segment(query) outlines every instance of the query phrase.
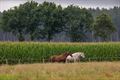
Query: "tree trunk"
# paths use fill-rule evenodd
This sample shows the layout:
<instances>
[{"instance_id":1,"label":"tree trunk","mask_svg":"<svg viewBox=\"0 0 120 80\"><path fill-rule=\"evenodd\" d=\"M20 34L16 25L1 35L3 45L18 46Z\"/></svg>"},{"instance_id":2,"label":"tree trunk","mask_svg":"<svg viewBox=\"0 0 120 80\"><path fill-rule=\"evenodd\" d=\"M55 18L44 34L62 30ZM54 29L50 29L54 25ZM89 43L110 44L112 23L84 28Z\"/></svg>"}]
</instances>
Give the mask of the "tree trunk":
<instances>
[{"instance_id":1,"label":"tree trunk","mask_svg":"<svg viewBox=\"0 0 120 80\"><path fill-rule=\"evenodd\" d=\"M119 32L116 32L116 40L119 41Z\"/></svg>"},{"instance_id":2,"label":"tree trunk","mask_svg":"<svg viewBox=\"0 0 120 80\"><path fill-rule=\"evenodd\" d=\"M110 41L112 42L113 41L112 36L111 34L110 36Z\"/></svg>"},{"instance_id":3,"label":"tree trunk","mask_svg":"<svg viewBox=\"0 0 120 80\"><path fill-rule=\"evenodd\" d=\"M95 42L94 34L93 30L91 33L92 37L92 42Z\"/></svg>"},{"instance_id":4,"label":"tree trunk","mask_svg":"<svg viewBox=\"0 0 120 80\"><path fill-rule=\"evenodd\" d=\"M35 40L34 39L34 36L31 32L30 37L31 41Z\"/></svg>"},{"instance_id":5,"label":"tree trunk","mask_svg":"<svg viewBox=\"0 0 120 80\"><path fill-rule=\"evenodd\" d=\"M103 42L107 42L108 37L103 37L102 40Z\"/></svg>"},{"instance_id":6,"label":"tree trunk","mask_svg":"<svg viewBox=\"0 0 120 80\"><path fill-rule=\"evenodd\" d=\"M22 33L20 31L18 38L18 39L20 42L25 41L25 39Z\"/></svg>"},{"instance_id":7,"label":"tree trunk","mask_svg":"<svg viewBox=\"0 0 120 80\"><path fill-rule=\"evenodd\" d=\"M34 39L31 35L31 41L35 40Z\"/></svg>"},{"instance_id":8,"label":"tree trunk","mask_svg":"<svg viewBox=\"0 0 120 80\"><path fill-rule=\"evenodd\" d=\"M49 31L47 41L50 42L51 42L52 36L51 38L51 33Z\"/></svg>"},{"instance_id":9,"label":"tree trunk","mask_svg":"<svg viewBox=\"0 0 120 80\"><path fill-rule=\"evenodd\" d=\"M99 36L98 38L98 42L101 42L101 40Z\"/></svg>"}]
</instances>

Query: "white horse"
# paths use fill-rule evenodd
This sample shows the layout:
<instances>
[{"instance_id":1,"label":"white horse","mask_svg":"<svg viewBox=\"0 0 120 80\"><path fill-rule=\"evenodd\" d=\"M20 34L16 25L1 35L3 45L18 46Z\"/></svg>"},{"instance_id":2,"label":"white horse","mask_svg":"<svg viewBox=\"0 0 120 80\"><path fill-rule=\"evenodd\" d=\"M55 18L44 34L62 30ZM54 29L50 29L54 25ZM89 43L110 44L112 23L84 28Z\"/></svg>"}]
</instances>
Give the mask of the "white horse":
<instances>
[{"instance_id":1,"label":"white horse","mask_svg":"<svg viewBox=\"0 0 120 80\"><path fill-rule=\"evenodd\" d=\"M68 57L67 55L66 62L78 62L83 58L85 58L85 56L83 52L75 52L77 53L73 53L72 56L72 58L69 54Z\"/></svg>"}]
</instances>

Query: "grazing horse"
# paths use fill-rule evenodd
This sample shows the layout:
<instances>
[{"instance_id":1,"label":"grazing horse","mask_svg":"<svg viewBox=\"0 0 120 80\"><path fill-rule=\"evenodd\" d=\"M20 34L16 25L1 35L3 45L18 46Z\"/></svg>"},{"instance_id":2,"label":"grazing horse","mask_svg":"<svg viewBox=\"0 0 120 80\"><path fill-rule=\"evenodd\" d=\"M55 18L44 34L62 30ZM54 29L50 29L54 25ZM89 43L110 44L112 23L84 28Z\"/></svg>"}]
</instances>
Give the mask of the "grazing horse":
<instances>
[{"instance_id":1,"label":"grazing horse","mask_svg":"<svg viewBox=\"0 0 120 80\"><path fill-rule=\"evenodd\" d=\"M69 56L73 57L72 56L71 53L67 52L66 53L59 55L55 55L50 57L49 61L52 62L65 62L66 61L66 57Z\"/></svg>"},{"instance_id":2,"label":"grazing horse","mask_svg":"<svg viewBox=\"0 0 120 80\"><path fill-rule=\"evenodd\" d=\"M75 52L77 53L73 53L72 56L71 58L71 56L67 56L66 61L67 62L78 62L83 58L85 58L85 56L83 52Z\"/></svg>"}]
</instances>

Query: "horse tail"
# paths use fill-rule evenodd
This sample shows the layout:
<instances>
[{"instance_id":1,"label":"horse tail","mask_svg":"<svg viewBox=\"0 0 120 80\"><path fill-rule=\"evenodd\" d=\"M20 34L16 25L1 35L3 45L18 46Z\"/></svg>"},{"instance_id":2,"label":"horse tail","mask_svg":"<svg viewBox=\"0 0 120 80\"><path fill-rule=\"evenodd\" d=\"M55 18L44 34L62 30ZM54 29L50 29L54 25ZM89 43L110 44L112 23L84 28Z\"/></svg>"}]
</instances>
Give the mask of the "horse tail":
<instances>
[{"instance_id":1,"label":"horse tail","mask_svg":"<svg viewBox=\"0 0 120 80\"><path fill-rule=\"evenodd\" d=\"M53 56L49 58L49 62L54 62L55 58L54 56Z\"/></svg>"}]
</instances>

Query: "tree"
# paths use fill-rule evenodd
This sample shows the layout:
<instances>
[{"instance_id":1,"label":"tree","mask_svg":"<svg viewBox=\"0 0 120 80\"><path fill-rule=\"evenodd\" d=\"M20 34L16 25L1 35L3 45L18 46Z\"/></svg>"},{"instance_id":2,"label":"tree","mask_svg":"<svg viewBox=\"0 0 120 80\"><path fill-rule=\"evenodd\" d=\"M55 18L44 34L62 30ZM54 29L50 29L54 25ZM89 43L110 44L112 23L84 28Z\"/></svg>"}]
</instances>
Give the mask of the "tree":
<instances>
[{"instance_id":1,"label":"tree","mask_svg":"<svg viewBox=\"0 0 120 80\"><path fill-rule=\"evenodd\" d=\"M66 8L64 10L66 22L66 32L69 37L70 37L70 41L75 42L81 41L85 41L86 37L86 32L89 31L90 31L93 21L93 17L92 17L91 13L88 12L85 8L81 9L80 8L76 6L71 5Z\"/></svg>"},{"instance_id":2,"label":"tree","mask_svg":"<svg viewBox=\"0 0 120 80\"><path fill-rule=\"evenodd\" d=\"M19 7L21 7L23 12L25 15L23 15L24 20L25 19L24 23L26 27L26 33L29 34L30 34L30 39L32 40L36 39L37 35L38 36L37 32L38 34L38 30L40 30L39 27L41 25L40 21L41 23L40 19L41 17L38 11L37 12L38 8L38 3L33 1L29 2L27 2L24 4Z\"/></svg>"},{"instance_id":3,"label":"tree","mask_svg":"<svg viewBox=\"0 0 120 80\"><path fill-rule=\"evenodd\" d=\"M120 7L115 7L109 10L109 14L110 14L112 18L112 22L113 22L116 28L116 32L114 37L116 38L116 41L119 41L120 35L119 36L120 32Z\"/></svg>"},{"instance_id":4,"label":"tree","mask_svg":"<svg viewBox=\"0 0 120 80\"><path fill-rule=\"evenodd\" d=\"M108 14L104 13L101 14L96 17L96 18L93 29L95 37L100 37L104 40L102 41L106 41L106 40L115 30L115 28L112 22L111 18Z\"/></svg>"},{"instance_id":5,"label":"tree","mask_svg":"<svg viewBox=\"0 0 120 80\"><path fill-rule=\"evenodd\" d=\"M0 11L0 28L1 30L1 25L2 19L1 21L2 17L2 13Z\"/></svg>"},{"instance_id":6,"label":"tree","mask_svg":"<svg viewBox=\"0 0 120 80\"><path fill-rule=\"evenodd\" d=\"M51 2L44 2L43 4L39 5L38 9L39 8L38 10L41 15L42 26L42 30L41 35L42 33L45 39L46 37L47 41L51 41L51 40L56 33L60 33L63 29L64 23L63 16L64 18L62 8L59 4L59 6L55 6L57 5Z\"/></svg>"},{"instance_id":7,"label":"tree","mask_svg":"<svg viewBox=\"0 0 120 80\"><path fill-rule=\"evenodd\" d=\"M12 32L13 34L18 36L18 40L20 41L24 41L25 40L24 36L25 34L29 34L31 35L31 39L33 40L33 36L32 36L37 28L38 24L39 26L39 21L35 10L38 4L37 2L31 1L32 2L27 2L23 4L22 3L19 7L15 7L12 9L7 10L9 11L5 11L3 12L2 23L2 29L5 31Z\"/></svg>"}]
</instances>

